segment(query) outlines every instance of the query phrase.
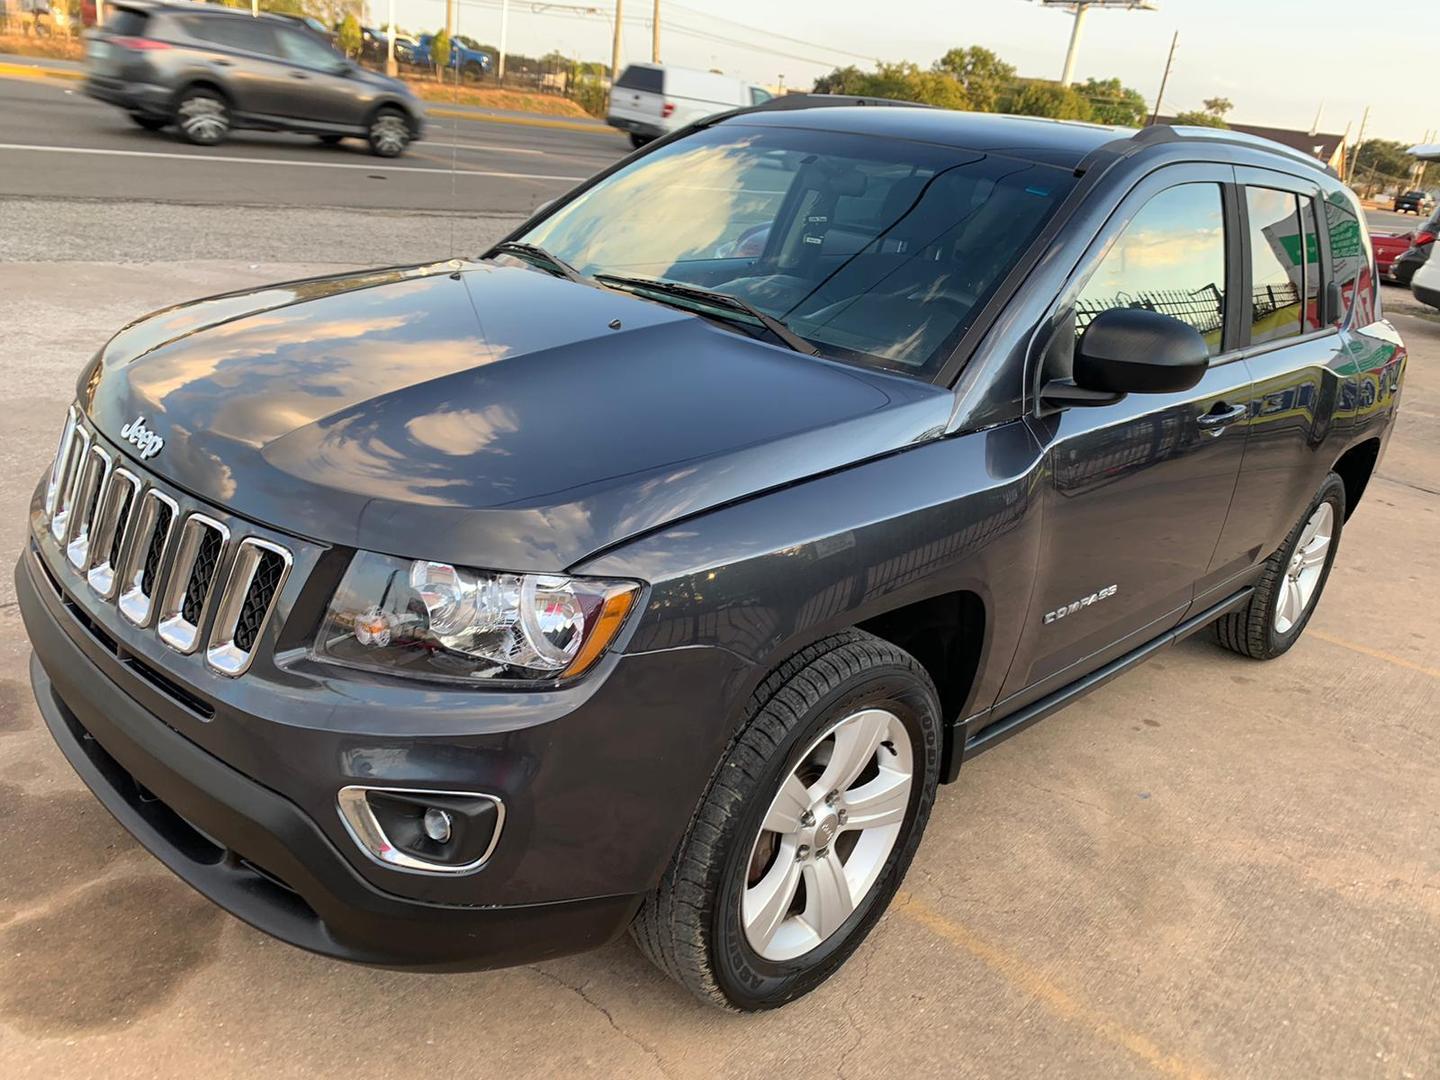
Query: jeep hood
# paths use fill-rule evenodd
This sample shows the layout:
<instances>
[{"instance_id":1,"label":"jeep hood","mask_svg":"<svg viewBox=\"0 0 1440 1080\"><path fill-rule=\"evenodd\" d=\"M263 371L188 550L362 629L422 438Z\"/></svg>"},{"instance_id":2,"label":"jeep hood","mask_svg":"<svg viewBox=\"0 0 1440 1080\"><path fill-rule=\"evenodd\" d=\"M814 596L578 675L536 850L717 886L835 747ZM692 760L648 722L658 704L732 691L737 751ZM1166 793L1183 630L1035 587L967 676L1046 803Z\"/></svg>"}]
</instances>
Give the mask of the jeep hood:
<instances>
[{"instance_id":1,"label":"jeep hood","mask_svg":"<svg viewBox=\"0 0 1440 1080\"><path fill-rule=\"evenodd\" d=\"M322 278L211 298L160 312L126 327L103 348L80 378L80 401L101 433L128 455L139 453L119 432L138 416L165 444L140 467L240 515L327 543L514 570L561 570L606 547L696 512L886 452L938 434L948 418L952 396L924 382L802 356L659 304L514 267L468 262Z\"/></svg>"}]
</instances>

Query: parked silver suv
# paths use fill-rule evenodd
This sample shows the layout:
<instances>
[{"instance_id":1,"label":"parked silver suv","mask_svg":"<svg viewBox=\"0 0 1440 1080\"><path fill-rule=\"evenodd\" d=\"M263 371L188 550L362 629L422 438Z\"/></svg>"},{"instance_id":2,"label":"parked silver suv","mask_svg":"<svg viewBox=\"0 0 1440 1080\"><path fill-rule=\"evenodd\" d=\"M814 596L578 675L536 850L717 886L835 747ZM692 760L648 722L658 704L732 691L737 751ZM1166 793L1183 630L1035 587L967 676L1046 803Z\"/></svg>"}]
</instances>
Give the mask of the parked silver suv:
<instances>
[{"instance_id":1,"label":"parked silver suv","mask_svg":"<svg viewBox=\"0 0 1440 1080\"><path fill-rule=\"evenodd\" d=\"M312 133L328 144L349 136L365 138L373 154L394 158L423 133L420 105L403 83L362 68L335 52L328 42L290 20L218 8L131 0L111 7L105 26L94 29L87 43L87 94L125 109L138 125L154 132L173 124L184 139L200 145L215 145L235 127Z\"/></svg>"}]
</instances>

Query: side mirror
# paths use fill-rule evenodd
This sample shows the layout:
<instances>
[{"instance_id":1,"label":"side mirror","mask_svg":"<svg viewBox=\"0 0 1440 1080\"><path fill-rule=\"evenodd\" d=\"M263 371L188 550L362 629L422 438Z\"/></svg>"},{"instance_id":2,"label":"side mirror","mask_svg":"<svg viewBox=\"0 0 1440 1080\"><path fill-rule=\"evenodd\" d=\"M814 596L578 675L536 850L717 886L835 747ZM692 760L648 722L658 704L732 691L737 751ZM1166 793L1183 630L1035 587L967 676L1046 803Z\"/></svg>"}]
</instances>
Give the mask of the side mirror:
<instances>
[{"instance_id":1,"label":"side mirror","mask_svg":"<svg viewBox=\"0 0 1440 1080\"><path fill-rule=\"evenodd\" d=\"M1041 401L1053 407L1100 405L1116 402L1129 393L1163 393L1187 390L1199 383L1209 365L1208 345L1195 328L1172 317L1141 308L1117 308L1102 312L1090 323L1075 345L1072 380L1052 380L1041 389Z\"/></svg>"}]
</instances>

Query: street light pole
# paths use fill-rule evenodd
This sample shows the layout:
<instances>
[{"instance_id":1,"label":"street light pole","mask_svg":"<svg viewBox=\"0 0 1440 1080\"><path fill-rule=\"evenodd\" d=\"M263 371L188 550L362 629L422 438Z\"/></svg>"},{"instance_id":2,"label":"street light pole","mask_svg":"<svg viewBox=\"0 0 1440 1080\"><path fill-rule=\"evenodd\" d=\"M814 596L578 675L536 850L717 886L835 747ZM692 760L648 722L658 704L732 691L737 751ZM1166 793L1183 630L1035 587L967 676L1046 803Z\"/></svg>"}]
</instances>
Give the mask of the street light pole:
<instances>
[{"instance_id":1,"label":"street light pole","mask_svg":"<svg viewBox=\"0 0 1440 1080\"><path fill-rule=\"evenodd\" d=\"M654 0L654 4L652 24L652 63L660 64L660 50L661 0Z\"/></svg>"},{"instance_id":2,"label":"street light pole","mask_svg":"<svg viewBox=\"0 0 1440 1080\"><path fill-rule=\"evenodd\" d=\"M1151 127L1158 122L1164 95L1168 82L1178 41L1178 30L1172 35L1172 42L1167 59L1157 97L1154 110L1150 122Z\"/></svg>"},{"instance_id":3,"label":"street light pole","mask_svg":"<svg viewBox=\"0 0 1440 1080\"><path fill-rule=\"evenodd\" d=\"M1073 75L1084 21L1088 12L1089 5L1088 0L1077 0L1074 11L1072 32L1064 63L1060 82L1062 86L1070 86L1073 81Z\"/></svg>"},{"instance_id":4,"label":"street light pole","mask_svg":"<svg viewBox=\"0 0 1440 1080\"><path fill-rule=\"evenodd\" d=\"M614 88L619 76L619 70L621 57L622 35L623 0L615 0L615 7L612 54L611 83L611 96L613 101Z\"/></svg>"},{"instance_id":5,"label":"street light pole","mask_svg":"<svg viewBox=\"0 0 1440 1080\"><path fill-rule=\"evenodd\" d=\"M499 53L497 65L497 81L503 81L505 73L505 61L508 26L508 18L509 0L502 0L499 46Z\"/></svg>"},{"instance_id":6,"label":"street light pole","mask_svg":"<svg viewBox=\"0 0 1440 1080\"><path fill-rule=\"evenodd\" d=\"M389 0L389 22L387 40L386 74L390 77L395 77L397 73L397 66L394 53L394 41L396 32L395 17L395 0Z\"/></svg>"}]
</instances>

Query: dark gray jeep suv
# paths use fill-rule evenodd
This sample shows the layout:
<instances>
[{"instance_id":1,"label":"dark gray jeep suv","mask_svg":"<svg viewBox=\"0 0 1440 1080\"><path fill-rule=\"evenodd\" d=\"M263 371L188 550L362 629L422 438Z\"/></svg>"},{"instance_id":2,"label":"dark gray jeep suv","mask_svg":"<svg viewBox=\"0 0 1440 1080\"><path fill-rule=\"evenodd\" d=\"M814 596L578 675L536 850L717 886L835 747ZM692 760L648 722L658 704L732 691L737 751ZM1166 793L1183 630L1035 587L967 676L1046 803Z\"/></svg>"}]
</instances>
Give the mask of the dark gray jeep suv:
<instances>
[{"instance_id":1,"label":"dark gray jeep suv","mask_svg":"<svg viewBox=\"0 0 1440 1080\"><path fill-rule=\"evenodd\" d=\"M310 133L331 144L351 135L366 140L373 154L396 157L423 133L422 108L404 83L358 66L336 52L330 43L292 19L163 0L126 0L110 6L106 24L89 32L86 51L86 92L92 97L124 108L139 127L156 131L173 124L184 139L200 145L217 145L236 127Z\"/></svg>"},{"instance_id":2,"label":"dark gray jeep suv","mask_svg":"<svg viewBox=\"0 0 1440 1080\"><path fill-rule=\"evenodd\" d=\"M1185 636L1213 625L1222 646L1259 660L1285 653L1303 631L1393 424L1407 353L1378 310L1371 251L1357 200L1326 170L1280 147L1205 128L1129 131L1035 120L809 100L726 114L656 142L551 205L480 259L328 277L200 300L131 323L84 366L52 471L38 484L17 577L37 699L58 744L109 811L176 874L244 920L302 948L365 963L434 970L513 964L600 945L628 929L658 966L708 1001L748 1011L792 1001L834 972L881 916L914 856L937 792L971 758Z\"/></svg>"}]
</instances>

